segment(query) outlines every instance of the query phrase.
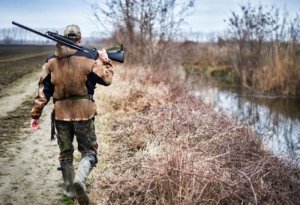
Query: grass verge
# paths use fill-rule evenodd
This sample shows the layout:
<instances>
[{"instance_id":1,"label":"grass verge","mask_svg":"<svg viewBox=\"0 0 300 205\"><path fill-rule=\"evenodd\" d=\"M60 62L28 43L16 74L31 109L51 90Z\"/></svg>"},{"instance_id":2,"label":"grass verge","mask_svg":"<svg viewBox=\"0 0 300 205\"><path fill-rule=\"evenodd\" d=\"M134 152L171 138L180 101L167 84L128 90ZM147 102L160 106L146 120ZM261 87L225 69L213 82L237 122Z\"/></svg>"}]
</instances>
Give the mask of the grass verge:
<instances>
[{"instance_id":1,"label":"grass verge","mask_svg":"<svg viewBox=\"0 0 300 205\"><path fill-rule=\"evenodd\" d=\"M300 190L299 169L287 162L282 161L267 150L261 143L250 128L233 120L221 113L217 113L199 99L191 98L179 79L175 83L157 82L160 74L148 72L140 68L118 71L113 85L109 88L102 88L98 90L98 100L99 115L97 121L97 125L99 140L100 161L97 169L92 172L94 181L91 187L91 197L96 204L297 204L300 200Z\"/></svg>"}]
</instances>

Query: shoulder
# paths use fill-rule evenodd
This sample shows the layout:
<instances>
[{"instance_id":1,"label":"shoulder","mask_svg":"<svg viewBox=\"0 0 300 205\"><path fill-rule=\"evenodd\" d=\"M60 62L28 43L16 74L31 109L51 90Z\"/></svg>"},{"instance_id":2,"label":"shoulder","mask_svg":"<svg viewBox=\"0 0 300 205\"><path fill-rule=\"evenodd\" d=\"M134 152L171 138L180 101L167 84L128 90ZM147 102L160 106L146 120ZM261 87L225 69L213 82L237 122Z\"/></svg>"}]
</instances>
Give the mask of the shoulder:
<instances>
[{"instance_id":1,"label":"shoulder","mask_svg":"<svg viewBox=\"0 0 300 205\"><path fill-rule=\"evenodd\" d=\"M50 55L46 58L45 63L47 63L52 59L56 58L57 57L53 54Z\"/></svg>"}]
</instances>

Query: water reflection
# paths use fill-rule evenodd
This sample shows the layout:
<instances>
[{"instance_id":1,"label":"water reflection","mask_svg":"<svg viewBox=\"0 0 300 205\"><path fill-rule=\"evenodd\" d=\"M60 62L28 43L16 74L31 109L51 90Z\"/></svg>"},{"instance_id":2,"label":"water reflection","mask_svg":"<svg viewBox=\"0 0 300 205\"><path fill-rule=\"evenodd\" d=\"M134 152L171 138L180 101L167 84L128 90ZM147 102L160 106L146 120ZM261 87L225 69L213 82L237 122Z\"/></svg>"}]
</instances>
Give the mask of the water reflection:
<instances>
[{"instance_id":1,"label":"water reflection","mask_svg":"<svg viewBox=\"0 0 300 205\"><path fill-rule=\"evenodd\" d=\"M206 83L197 83L191 94L195 96L201 96L205 102L211 104L217 112L218 111L222 110L232 115L236 118L253 126L261 138L264 144L268 146L276 154L286 156L292 156L296 158L300 158L300 111L299 107L300 99L275 98L266 96L257 95L250 93L245 93L238 89L226 88L214 85L209 85Z\"/></svg>"}]
</instances>

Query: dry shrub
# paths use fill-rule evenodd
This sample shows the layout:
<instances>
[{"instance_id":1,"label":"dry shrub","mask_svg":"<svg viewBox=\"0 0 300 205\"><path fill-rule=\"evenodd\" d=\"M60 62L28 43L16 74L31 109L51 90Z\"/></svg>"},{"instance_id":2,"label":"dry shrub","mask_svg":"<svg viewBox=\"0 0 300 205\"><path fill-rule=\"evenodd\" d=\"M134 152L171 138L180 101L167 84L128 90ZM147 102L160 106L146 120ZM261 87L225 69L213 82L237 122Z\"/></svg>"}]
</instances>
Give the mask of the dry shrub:
<instances>
[{"instance_id":1,"label":"dry shrub","mask_svg":"<svg viewBox=\"0 0 300 205\"><path fill-rule=\"evenodd\" d=\"M286 95L295 96L299 95L300 80L299 71L299 55L298 55L300 35L300 17L299 13L291 14L285 9L277 8L273 5L271 6L259 4L253 5L249 2L240 6L240 12L236 13L232 11L232 16L228 19L229 33L232 36L228 40L237 45L232 57L236 72L242 86L249 88L254 88L260 91L280 95Z\"/></svg>"},{"instance_id":2,"label":"dry shrub","mask_svg":"<svg viewBox=\"0 0 300 205\"><path fill-rule=\"evenodd\" d=\"M205 69L209 67L215 67L224 66L228 67L231 65L232 51L232 46L224 46L217 43L211 42L207 43L203 43L188 41L184 41L180 46L181 51L182 49L182 62L186 67L188 66L192 66L194 70L195 69Z\"/></svg>"},{"instance_id":3,"label":"dry shrub","mask_svg":"<svg viewBox=\"0 0 300 205\"><path fill-rule=\"evenodd\" d=\"M174 92L170 92L171 86L163 84L154 84L140 79L130 83L130 92L116 96L112 100L117 107L112 109L110 125L110 130L106 133L108 137L106 150L102 145L101 168L95 176L95 181L92 186L91 198L99 204L297 204L300 200L299 190L300 192L299 170L292 166L284 163L262 147L260 142L251 129L230 119L221 113L216 113L208 106L204 104L201 100L188 97L181 88Z\"/></svg>"},{"instance_id":4,"label":"dry shrub","mask_svg":"<svg viewBox=\"0 0 300 205\"><path fill-rule=\"evenodd\" d=\"M299 94L300 82L300 78L299 71L300 67L298 62L300 61L299 55L296 54L296 49L290 45L287 46L287 49L285 46L278 44L274 44L272 52L268 51L264 51L264 60L266 63L266 65L259 69L254 73L254 79L256 83L254 87L264 92L280 93L284 95L289 95L296 96Z\"/></svg>"}]
</instances>

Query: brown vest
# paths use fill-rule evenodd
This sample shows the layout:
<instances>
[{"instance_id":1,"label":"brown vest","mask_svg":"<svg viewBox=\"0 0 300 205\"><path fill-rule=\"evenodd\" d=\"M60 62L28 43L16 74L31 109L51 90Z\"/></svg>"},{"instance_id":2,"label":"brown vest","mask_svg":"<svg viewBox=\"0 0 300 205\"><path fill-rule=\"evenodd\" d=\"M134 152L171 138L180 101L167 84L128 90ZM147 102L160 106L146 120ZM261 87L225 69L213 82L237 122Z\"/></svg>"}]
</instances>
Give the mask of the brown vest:
<instances>
[{"instance_id":1,"label":"brown vest","mask_svg":"<svg viewBox=\"0 0 300 205\"><path fill-rule=\"evenodd\" d=\"M54 87L53 98L55 99L55 103L54 107L56 120L75 121L88 120L96 115L96 106L94 101L88 98L88 91L86 85L88 75L92 72L101 78L108 86L111 82L113 74L111 61L108 59L99 59L95 60L81 55L73 55L77 51L64 46L59 46L54 58L49 59L44 65L40 77L39 87L34 106L31 112L32 118L39 118L43 108L50 99L46 99L44 92L44 86L43 81L50 72L51 76L51 82Z\"/></svg>"}]
</instances>

